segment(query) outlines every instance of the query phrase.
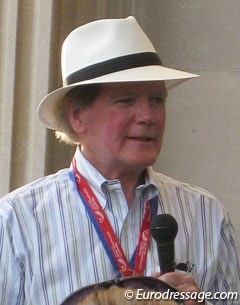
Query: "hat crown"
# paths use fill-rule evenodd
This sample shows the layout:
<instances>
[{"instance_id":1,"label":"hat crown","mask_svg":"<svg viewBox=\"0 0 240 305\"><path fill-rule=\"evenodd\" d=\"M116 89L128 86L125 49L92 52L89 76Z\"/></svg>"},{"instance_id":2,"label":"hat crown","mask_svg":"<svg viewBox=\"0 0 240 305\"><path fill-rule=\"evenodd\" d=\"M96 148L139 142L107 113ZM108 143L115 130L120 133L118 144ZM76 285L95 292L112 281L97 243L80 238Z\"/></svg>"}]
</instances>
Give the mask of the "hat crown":
<instances>
[{"instance_id":1,"label":"hat crown","mask_svg":"<svg viewBox=\"0 0 240 305\"><path fill-rule=\"evenodd\" d=\"M61 115L65 110L65 95L76 86L82 86L90 84L114 83L119 82L165 81L167 90L186 80L197 76L197 75L169 68L162 66L161 61L155 49L147 36L141 28L134 17L131 16L123 19L109 19L94 21L79 27L71 32L65 40L62 49L62 67L63 87L56 89L43 98L38 108L38 113L39 117L48 128L64 132L67 131L62 123L63 116Z\"/></svg>"},{"instance_id":2,"label":"hat crown","mask_svg":"<svg viewBox=\"0 0 240 305\"><path fill-rule=\"evenodd\" d=\"M63 80L75 72L95 64L109 60L114 58L138 53L149 52L156 52L152 44L147 36L141 28L134 17L131 16L123 19L110 19L98 20L79 27L71 32L65 40L63 44L62 53L62 74Z\"/></svg>"}]
</instances>

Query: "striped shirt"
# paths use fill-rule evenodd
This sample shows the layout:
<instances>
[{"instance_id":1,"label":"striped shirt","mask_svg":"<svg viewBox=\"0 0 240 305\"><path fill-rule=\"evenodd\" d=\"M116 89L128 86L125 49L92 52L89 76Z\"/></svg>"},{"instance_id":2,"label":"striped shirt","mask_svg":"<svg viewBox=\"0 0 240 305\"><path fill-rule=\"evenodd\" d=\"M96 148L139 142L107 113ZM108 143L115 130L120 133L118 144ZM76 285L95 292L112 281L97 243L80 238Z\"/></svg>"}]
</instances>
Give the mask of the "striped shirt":
<instances>
[{"instance_id":1,"label":"striped shirt","mask_svg":"<svg viewBox=\"0 0 240 305\"><path fill-rule=\"evenodd\" d=\"M110 262L107 254L89 217L79 196L72 168L62 170L55 174L40 179L22 187L4 197L0 202L0 305L18 304L39 305L58 305L72 292L84 286L94 283L109 280L117 276ZM195 265L194 272L195 279L202 291L217 292L240 292L240 272L236 242L232 226L227 212L214 196L199 188L172 179L156 172L151 168L147 169L145 184L137 187L135 201L129 210L119 180L108 181L85 159L78 148L75 155L78 170L84 175L103 208L114 230L120 241L127 258L131 258L137 244L146 201L158 196L158 213L170 213L176 218L179 228L175 243L176 264L189 261ZM151 240L146 263L145 276L159 270L158 256L155 241ZM226 301L220 301L212 304L235 304L232 300Z\"/></svg>"}]
</instances>

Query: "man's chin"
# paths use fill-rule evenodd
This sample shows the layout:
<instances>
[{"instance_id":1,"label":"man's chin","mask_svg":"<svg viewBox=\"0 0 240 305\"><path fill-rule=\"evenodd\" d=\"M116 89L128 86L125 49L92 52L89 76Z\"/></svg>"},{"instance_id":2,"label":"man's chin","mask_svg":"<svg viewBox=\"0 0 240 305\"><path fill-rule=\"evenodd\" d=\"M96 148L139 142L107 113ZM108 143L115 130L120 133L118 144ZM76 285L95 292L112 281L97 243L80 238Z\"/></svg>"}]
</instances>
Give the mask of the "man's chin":
<instances>
[{"instance_id":1,"label":"man's chin","mask_svg":"<svg viewBox=\"0 0 240 305\"><path fill-rule=\"evenodd\" d=\"M136 159L131 162L129 162L129 170L134 169L138 169L139 173L140 172L146 169L150 166L154 165L154 162L155 164L157 158L154 158L147 160L147 163L146 160L144 160L137 162L137 160Z\"/></svg>"}]
</instances>

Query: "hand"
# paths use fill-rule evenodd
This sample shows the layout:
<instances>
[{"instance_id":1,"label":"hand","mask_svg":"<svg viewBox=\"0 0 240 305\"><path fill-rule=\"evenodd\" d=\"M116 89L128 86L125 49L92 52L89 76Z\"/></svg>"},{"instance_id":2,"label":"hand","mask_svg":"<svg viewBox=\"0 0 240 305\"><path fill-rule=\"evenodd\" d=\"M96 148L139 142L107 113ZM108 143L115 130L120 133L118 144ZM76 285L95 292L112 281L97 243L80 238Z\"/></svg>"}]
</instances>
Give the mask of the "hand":
<instances>
[{"instance_id":1,"label":"hand","mask_svg":"<svg viewBox=\"0 0 240 305\"><path fill-rule=\"evenodd\" d=\"M193 277L189 274L182 274L174 272L167 273L162 275L158 272L159 273L156 272L151 275L152 276L161 280L169 284L179 291L180 292L191 292L189 293L196 292L200 292L200 291ZM197 298L193 299L193 300L185 298L184 303L186 305L194 305L205 304L205 302L198 302Z\"/></svg>"}]
</instances>

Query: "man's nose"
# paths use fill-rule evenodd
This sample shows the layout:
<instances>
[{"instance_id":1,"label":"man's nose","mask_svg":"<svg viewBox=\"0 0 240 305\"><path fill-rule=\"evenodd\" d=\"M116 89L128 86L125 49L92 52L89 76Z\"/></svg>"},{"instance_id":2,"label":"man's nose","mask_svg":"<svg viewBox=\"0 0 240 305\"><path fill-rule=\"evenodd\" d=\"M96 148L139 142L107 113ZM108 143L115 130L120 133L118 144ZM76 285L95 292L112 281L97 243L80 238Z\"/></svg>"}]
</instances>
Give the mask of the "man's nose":
<instances>
[{"instance_id":1,"label":"man's nose","mask_svg":"<svg viewBox=\"0 0 240 305\"><path fill-rule=\"evenodd\" d=\"M144 99L144 101L141 101L138 105L135 116L137 123L142 124L153 124L156 120L156 110L147 99Z\"/></svg>"}]
</instances>

